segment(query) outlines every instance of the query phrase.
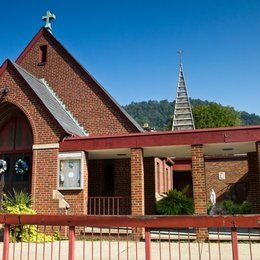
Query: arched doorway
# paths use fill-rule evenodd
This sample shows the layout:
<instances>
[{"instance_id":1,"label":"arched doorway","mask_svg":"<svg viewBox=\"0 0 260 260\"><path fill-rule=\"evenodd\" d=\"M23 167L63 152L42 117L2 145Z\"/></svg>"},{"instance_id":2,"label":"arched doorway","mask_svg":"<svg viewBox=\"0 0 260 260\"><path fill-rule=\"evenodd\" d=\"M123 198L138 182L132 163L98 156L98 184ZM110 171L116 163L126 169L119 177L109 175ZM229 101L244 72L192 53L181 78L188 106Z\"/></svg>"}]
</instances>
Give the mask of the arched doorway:
<instances>
[{"instance_id":1,"label":"arched doorway","mask_svg":"<svg viewBox=\"0 0 260 260\"><path fill-rule=\"evenodd\" d=\"M22 111L15 107L16 106L9 105L7 110L4 111L0 109L1 114L0 121L0 159L7 161L7 169L4 175L4 187L3 189L4 193L12 192L13 189L18 190L23 190L31 192L31 183L32 161L32 149L33 137L31 128L30 124L25 116ZM25 170L22 174L18 172L17 168L15 167L18 161L19 160L23 162L28 166L28 170Z\"/></svg>"}]
</instances>

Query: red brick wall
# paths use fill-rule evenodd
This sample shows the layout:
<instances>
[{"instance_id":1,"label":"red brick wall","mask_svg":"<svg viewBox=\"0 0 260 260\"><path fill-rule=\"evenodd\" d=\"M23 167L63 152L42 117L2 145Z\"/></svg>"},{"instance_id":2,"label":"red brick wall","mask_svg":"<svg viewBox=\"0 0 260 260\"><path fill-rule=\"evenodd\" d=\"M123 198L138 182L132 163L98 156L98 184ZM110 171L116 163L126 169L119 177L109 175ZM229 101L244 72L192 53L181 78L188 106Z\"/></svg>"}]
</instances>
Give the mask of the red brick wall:
<instances>
[{"instance_id":1,"label":"red brick wall","mask_svg":"<svg viewBox=\"0 0 260 260\"><path fill-rule=\"evenodd\" d=\"M201 145L193 145L192 147L191 145L192 163L192 168L193 188L193 193L195 208L195 214L205 214L207 213L206 206L206 187L205 166L204 161L203 146Z\"/></svg>"},{"instance_id":2,"label":"red brick wall","mask_svg":"<svg viewBox=\"0 0 260 260\"><path fill-rule=\"evenodd\" d=\"M9 69L0 76L0 88L7 87L9 88L9 92L5 101L15 105L23 112L28 119L31 125L33 134L33 144L39 144L58 143L63 138L64 134L42 105L41 106L38 98L34 96L30 90L30 88L21 81L14 72ZM40 213L52 214L65 212L58 209L58 202L52 199L52 194L53 190L57 189L58 159L58 149L49 149L45 150L34 150L33 153L32 176L32 189L33 207ZM64 192L65 198L71 206L71 212L75 214L86 213L86 205L85 207L87 192L87 177L86 166L84 170L85 178L85 186L84 191L76 191ZM5 102L0 105L0 114L4 115L6 110L8 115L10 106ZM20 110L13 110L18 114Z\"/></svg>"},{"instance_id":3,"label":"red brick wall","mask_svg":"<svg viewBox=\"0 0 260 260\"><path fill-rule=\"evenodd\" d=\"M47 111L40 104L39 100L33 95L28 86L24 84L24 82L20 80L14 72L8 69L0 77L0 88L7 87L9 88L9 92L5 101L7 101L21 109L28 119L31 125L33 133L34 144L51 143L56 143L64 136L60 129ZM4 113L3 107L1 110L1 108L4 103L0 106L1 115Z\"/></svg>"},{"instance_id":4,"label":"red brick wall","mask_svg":"<svg viewBox=\"0 0 260 260\"><path fill-rule=\"evenodd\" d=\"M131 194L131 174L130 159L119 159L113 160L114 164L114 181L115 185L114 196L124 197L128 198L130 202ZM155 214L155 169L154 158L144 158L144 174L145 196L145 214ZM104 164L105 160L90 160L89 166L89 196L103 196L104 176L105 173L104 168ZM131 206L129 202L124 204L125 207L124 212L130 214L129 207Z\"/></svg>"},{"instance_id":5,"label":"red brick wall","mask_svg":"<svg viewBox=\"0 0 260 260\"><path fill-rule=\"evenodd\" d=\"M104 160L89 160L89 196L90 196L94 197L103 195L104 179Z\"/></svg>"},{"instance_id":6,"label":"red brick wall","mask_svg":"<svg viewBox=\"0 0 260 260\"><path fill-rule=\"evenodd\" d=\"M87 80L78 69L76 65L70 60L65 52L61 52L51 40L52 39L47 40L43 35L29 52L22 61L20 65L39 78L45 78L50 85L72 113L91 135L104 135L108 134L112 135L122 133L137 132L136 128L127 120L125 118L104 95L90 77ZM47 52L47 63L43 66L38 66L39 60L39 47L44 44L48 45Z\"/></svg>"},{"instance_id":7,"label":"red brick wall","mask_svg":"<svg viewBox=\"0 0 260 260\"><path fill-rule=\"evenodd\" d=\"M145 198L145 214L155 214L155 200L156 202L155 193L155 169L156 165L155 162L155 158L144 158L144 172Z\"/></svg>"},{"instance_id":8,"label":"red brick wall","mask_svg":"<svg viewBox=\"0 0 260 260\"><path fill-rule=\"evenodd\" d=\"M48 150L34 150L33 155L33 164L32 193L33 207L38 213L45 214L53 214L62 213L62 211L58 211L58 201L52 199L52 191L57 189L57 182L58 162L57 157L58 159L58 149L50 149Z\"/></svg>"},{"instance_id":9,"label":"red brick wall","mask_svg":"<svg viewBox=\"0 0 260 260\"><path fill-rule=\"evenodd\" d=\"M131 197L131 189L129 185L131 181L130 174L131 171L130 166L130 158L124 159L117 159L113 160L114 166L114 196ZM89 196L100 196L104 195L103 192L103 188L105 184L105 176L104 178L105 170L105 160L89 160Z\"/></svg>"},{"instance_id":10,"label":"red brick wall","mask_svg":"<svg viewBox=\"0 0 260 260\"><path fill-rule=\"evenodd\" d=\"M260 154L260 144L256 142L256 152L252 152L248 153L248 164L249 172L248 176L249 184L249 199L252 204L252 213L256 214L260 214L260 166L259 162Z\"/></svg>"},{"instance_id":11,"label":"red brick wall","mask_svg":"<svg viewBox=\"0 0 260 260\"><path fill-rule=\"evenodd\" d=\"M234 188L235 183L240 182L247 182L247 175L248 171L247 158L222 158L220 159L209 159L205 160L206 181L207 187L207 199L209 202L211 189L213 188L216 193L217 197L217 203L226 198L230 195L229 190ZM225 172L225 180L219 180L218 176L219 172Z\"/></svg>"},{"instance_id":12,"label":"red brick wall","mask_svg":"<svg viewBox=\"0 0 260 260\"><path fill-rule=\"evenodd\" d=\"M144 173L143 154L143 150L140 148L135 148L131 149L131 200L132 204L131 207L131 211L132 215L144 215L145 211L144 206L145 208L144 201Z\"/></svg>"}]
</instances>

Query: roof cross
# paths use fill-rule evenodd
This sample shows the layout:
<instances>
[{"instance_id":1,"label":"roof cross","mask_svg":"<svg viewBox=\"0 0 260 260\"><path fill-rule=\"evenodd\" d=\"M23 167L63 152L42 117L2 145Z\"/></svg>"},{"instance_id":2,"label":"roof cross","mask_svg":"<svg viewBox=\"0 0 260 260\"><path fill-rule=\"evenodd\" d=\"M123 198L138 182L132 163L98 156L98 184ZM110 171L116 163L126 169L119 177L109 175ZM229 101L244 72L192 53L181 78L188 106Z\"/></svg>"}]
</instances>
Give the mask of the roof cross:
<instances>
[{"instance_id":1,"label":"roof cross","mask_svg":"<svg viewBox=\"0 0 260 260\"><path fill-rule=\"evenodd\" d=\"M45 16L42 17L42 20L46 22L44 23L46 23L44 27L50 32L52 33L51 21L57 18L56 17L56 16L52 13L49 11L47 11Z\"/></svg>"}]
</instances>

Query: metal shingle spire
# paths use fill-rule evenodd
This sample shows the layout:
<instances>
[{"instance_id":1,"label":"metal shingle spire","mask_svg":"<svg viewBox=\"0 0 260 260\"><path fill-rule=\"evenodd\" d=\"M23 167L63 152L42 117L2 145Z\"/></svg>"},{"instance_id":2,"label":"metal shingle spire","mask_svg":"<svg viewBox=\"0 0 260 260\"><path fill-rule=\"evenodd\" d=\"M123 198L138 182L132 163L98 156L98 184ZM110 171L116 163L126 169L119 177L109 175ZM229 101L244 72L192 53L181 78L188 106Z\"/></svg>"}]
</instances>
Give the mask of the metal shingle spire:
<instances>
[{"instance_id":1,"label":"metal shingle spire","mask_svg":"<svg viewBox=\"0 0 260 260\"><path fill-rule=\"evenodd\" d=\"M175 103L174 115L173 118L172 131L181 130L190 130L195 129L194 121L191 107L188 94L184 77L182 62L182 50L178 51L180 58L179 73L177 89L177 93Z\"/></svg>"}]
</instances>

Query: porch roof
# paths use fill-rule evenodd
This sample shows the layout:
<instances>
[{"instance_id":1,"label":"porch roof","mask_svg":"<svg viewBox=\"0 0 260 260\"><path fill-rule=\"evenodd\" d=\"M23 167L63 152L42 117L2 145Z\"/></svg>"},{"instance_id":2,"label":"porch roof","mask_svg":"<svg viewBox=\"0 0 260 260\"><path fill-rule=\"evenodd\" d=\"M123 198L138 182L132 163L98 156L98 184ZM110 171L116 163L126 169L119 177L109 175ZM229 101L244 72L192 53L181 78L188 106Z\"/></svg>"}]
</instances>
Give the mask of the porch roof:
<instances>
[{"instance_id":1,"label":"porch roof","mask_svg":"<svg viewBox=\"0 0 260 260\"><path fill-rule=\"evenodd\" d=\"M243 154L248 152L255 151L255 142L260 141L260 126L241 126L239 127L233 127L191 130L177 131L149 132L123 135L101 136L77 137L69 137L64 139L60 144L60 151L64 152L84 150L89 152L91 158L115 158L130 157L130 148L143 148L145 157L153 156L164 157L190 157L190 145L204 144L204 151L205 155L216 156Z\"/></svg>"}]
</instances>

